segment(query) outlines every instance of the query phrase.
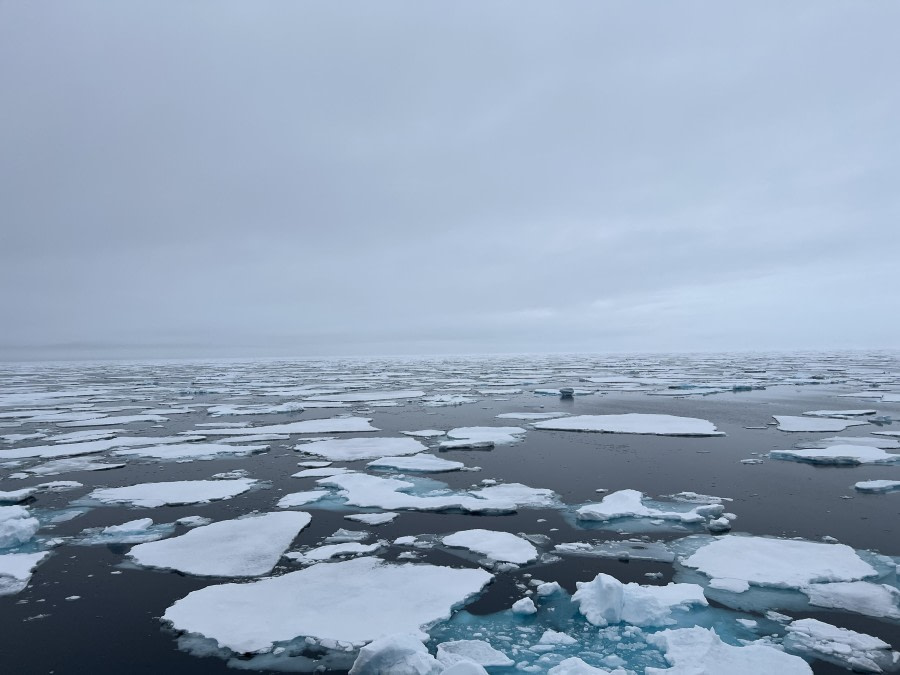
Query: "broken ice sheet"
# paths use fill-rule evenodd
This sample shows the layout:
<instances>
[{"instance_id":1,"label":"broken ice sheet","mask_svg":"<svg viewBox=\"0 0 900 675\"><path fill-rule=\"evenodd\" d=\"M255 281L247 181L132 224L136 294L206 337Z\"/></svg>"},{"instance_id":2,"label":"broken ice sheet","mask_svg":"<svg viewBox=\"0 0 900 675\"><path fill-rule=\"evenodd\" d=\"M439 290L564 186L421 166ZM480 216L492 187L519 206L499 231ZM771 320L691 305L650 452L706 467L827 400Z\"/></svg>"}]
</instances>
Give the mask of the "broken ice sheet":
<instances>
[{"instance_id":1,"label":"broken ice sheet","mask_svg":"<svg viewBox=\"0 0 900 675\"><path fill-rule=\"evenodd\" d=\"M171 535L175 530L175 523L169 523L155 524L151 518L146 518L129 521L118 525L85 529L72 543L78 545L134 544L155 541Z\"/></svg>"},{"instance_id":2,"label":"broken ice sheet","mask_svg":"<svg viewBox=\"0 0 900 675\"><path fill-rule=\"evenodd\" d=\"M371 418L359 417L335 417L331 418L308 420L263 426L233 427L222 424L220 428L204 428L203 433L209 435L287 434L372 432L380 430L370 424Z\"/></svg>"},{"instance_id":3,"label":"broken ice sheet","mask_svg":"<svg viewBox=\"0 0 900 675\"><path fill-rule=\"evenodd\" d=\"M210 460L223 455L244 456L265 452L269 449L269 445L235 445L223 443L186 443L156 446L134 449L113 451L112 455L121 456L134 456L170 460L180 460L189 459Z\"/></svg>"},{"instance_id":4,"label":"broken ice sheet","mask_svg":"<svg viewBox=\"0 0 900 675\"><path fill-rule=\"evenodd\" d=\"M180 536L134 546L128 556L136 563L143 566L176 570L184 573L203 576L237 577L258 576L270 572L299 532L309 524L311 515L301 512L276 512L257 514L197 527Z\"/></svg>"}]
</instances>

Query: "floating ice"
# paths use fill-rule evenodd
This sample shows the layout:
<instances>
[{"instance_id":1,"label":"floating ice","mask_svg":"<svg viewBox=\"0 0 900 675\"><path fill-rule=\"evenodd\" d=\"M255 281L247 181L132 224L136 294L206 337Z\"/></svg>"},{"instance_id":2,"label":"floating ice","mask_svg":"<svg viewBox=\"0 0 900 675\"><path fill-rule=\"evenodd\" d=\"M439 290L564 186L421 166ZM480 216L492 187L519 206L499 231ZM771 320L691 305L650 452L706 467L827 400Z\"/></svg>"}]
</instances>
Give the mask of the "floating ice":
<instances>
[{"instance_id":1,"label":"floating ice","mask_svg":"<svg viewBox=\"0 0 900 675\"><path fill-rule=\"evenodd\" d=\"M330 544L302 552L293 552L285 554L285 557L301 562L319 562L342 556L361 555L374 553L383 547L383 543L379 542L367 545L357 542L347 542L343 543Z\"/></svg>"},{"instance_id":2,"label":"floating ice","mask_svg":"<svg viewBox=\"0 0 900 675\"><path fill-rule=\"evenodd\" d=\"M436 675L443 670L418 637L411 634L397 634L375 640L360 649L352 667L349 671L349 675Z\"/></svg>"},{"instance_id":3,"label":"floating ice","mask_svg":"<svg viewBox=\"0 0 900 675\"><path fill-rule=\"evenodd\" d=\"M33 496L38 490L34 487L30 487L12 491L0 491L0 505L9 504L17 504L26 500Z\"/></svg>"},{"instance_id":4,"label":"floating ice","mask_svg":"<svg viewBox=\"0 0 900 675\"><path fill-rule=\"evenodd\" d=\"M900 449L900 440L896 440L888 438L884 438L861 436L835 436L821 439L800 445L799 443L796 447L813 448L823 448L831 446L845 444L859 446L866 446L885 449Z\"/></svg>"},{"instance_id":5,"label":"floating ice","mask_svg":"<svg viewBox=\"0 0 900 675\"><path fill-rule=\"evenodd\" d=\"M604 669L591 666L578 657L571 657L561 661L559 664L551 668L547 671L548 675L627 675L626 671L618 669L614 671L609 671Z\"/></svg>"},{"instance_id":6,"label":"floating ice","mask_svg":"<svg viewBox=\"0 0 900 675\"><path fill-rule=\"evenodd\" d=\"M439 450L443 451L472 449L481 450L491 450L495 445L494 441L490 440L452 440L439 443Z\"/></svg>"},{"instance_id":7,"label":"floating ice","mask_svg":"<svg viewBox=\"0 0 900 675\"><path fill-rule=\"evenodd\" d=\"M153 508L168 505L196 504L231 498L249 490L258 482L253 479L243 478L232 480L194 480L146 483L114 488L103 488L94 490L87 496L106 504L128 504L133 506Z\"/></svg>"},{"instance_id":8,"label":"floating ice","mask_svg":"<svg viewBox=\"0 0 900 675\"><path fill-rule=\"evenodd\" d=\"M537 613L537 609L533 601L530 597L526 597L517 601L511 606L511 610L514 614L526 616Z\"/></svg>"},{"instance_id":9,"label":"floating ice","mask_svg":"<svg viewBox=\"0 0 900 675\"><path fill-rule=\"evenodd\" d=\"M497 485L493 485L468 492L474 496L486 500L510 502L520 506L526 506L535 508L556 506L558 502L558 497L554 491L544 488L534 488L518 483L505 483Z\"/></svg>"},{"instance_id":10,"label":"floating ice","mask_svg":"<svg viewBox=\"0 0 900 675\"><path fill-rule=\"evenodd\" d=\"M136 563L144 566L176 570L185 573L204 576L239 577L256 576L270 572L298 533L310 523L311 515L301 512L275 512L218 522L195 528L183 535L160 541L138 545L132 548L129 555Z\"/></svg>"},{"instance_id":11,"label":"floating ice","mask_svg":"<svg viewBox=\"0 0 900 675\"><path fill-rule=\"evenodd\" d=\"M816 464L852 465L869 464L890 464L900 461L900 454L894 454L888 453L881 449L868 446L840 445L836 445L825 448L815 449L781 450L774 450L769 453L770 458L800 461Z\"/></svg>"},{"instance_id":12,"label":"floating ice","mask_svg":"<svg viewBox=\"0 0 900 675\"><path fill-rule=\"evenodd\" d=\"M553 419L570 415L570 413L564 412L511 412L496 415L497 418L502 419L516 419L525 421Z\"/></svg>"},{"instance_id":13,"label":"floating ice","mask_svg":"<svg viewBox=\"0 0 900 675\"><path fill-rule=\"evenodd\" d=\"M422 629L449 617L453 608L479 592L493 577L482 569L461 569L421 564L391 564L368 556L341 562L317 564L299 571L251 583L215 585L194 591L168 608L163 618L179 630L200 634L237 653L267 652L277 643L305 636L315 639L360 644L399 633L410 633L420 639L428 639Z\"/></svg>"},{"instance_id":14,"label":"floating ice","mask_svg":"<svg viewBox=\"0 0 900 675\"><path fill-rule=\"evenodd\" d=\"M491 560L519 564L524 564L535 560L538 556L538 551L531 543L511 533L481 529L473 529L456 532L441 539L446 546L466 548L477 553L481 553Z\"/></svg>"},{"instance_id":15,"label":"floating ice","mask_svg":"<svg viewBox=\"0 0 900 675\"><path fill-rule=\"evenodd\" d=\"M103 462L91 457L78 457L73 458L54 460L26 469L27 472L38 476L49 476L78 471L100 471L121 468L127 465L123 463L115 463Z\"/></svg>"},{"instance_id":16,"label":"floating ice","mask_svg":"<svg viewBox=\"0 0 900 675\"><path fill-rule=\"evenodd\" d=\"M406 457L380 458L368 463L367 467L393 469L403 471L426 472L442 472L457 471L464 468L465 464L461 462L446 460L427 453L423 453Z\"/></svg>"},{"instance_id":17,"label":"floating ice","mask_svg":"<svg viewBox=\"0 0 900 675\"><path fill-rule=\"evenodd\" d=\"M288 494L281 498L277 503L278 508L292 508L312 503L331 495L330 491L322 490L314 490L312 491L304 491Z\"/></svg>"},{"instance_id":18,"label":"floating ice","mask_svg":"<svg viewBox=\"0 0 900 675\"><path fill-rule=\"evenodd\" d=\"M33 517L29 509L22 506L0 506L0 549L15 547L30 540L40 527L39 521Z\"/></svg>"},{"instance_id":19,"label":"floating ice","mask_svg":"<svg viewBox=\"0 0 900 675\"><path fill-rule=\"evenodd\" d=\"M894 666L900 661L900 654L891 651L891 647L888 643L869 635L842 628L814 619L800 619L786 626L787 635L784 642L787 649L810 657L824 660L857 672L865 672L880 673L887 669L894 670Z\"/></svg>"},{"instance_id":20,"label":"floating ice","mask_svg":"<svg viewBox=\"0 0 900 675\"><path fill-rule=\"evenodd\" d=\"M305 409L302 402L286 402L278 405L255 404L247 405L215 405L207 408L207 413L212 416L216 417L223 416L234 416L301 412Z\"/></svg>"},{"instance_id":21,"label":"floating ice","mask_svg":"<svg viewBox=\"0 0 900 675\"><path fill-rule=\"evenodd\" d=\"M502 652L492 647L489 643L482 640L457 640L438 644L436 658L443 666L448 667L463 661L470 661L478 664L483 667L505 667L512 666L515 662Z\"/></svg>"},{"instance_id":22,"label":"floating ice","mask_svg":"<svg viewBox=\"0 0 900 675\"><path fill-rule=\"evenodd\" d=\"M576 510L578 520L604 522L624 518L637 518L679 522L684 523L704 523L721 515L725 508L720 503L700 504L688 510L680 504L674 504L668 509L649 506L644 503L644 494L638 491L628 489L607 494L599 503L587 504Z\"/></svg>"},{"instance_id":23,"label":"floating ice","mask_svg":"<svg viewBox=\"0 0 900 675\"><path fill-rule=\"evenodd\" d=\"M842 544L830 544L800 540L738 535L727 535L710 539L681 563L687 567L694 568L711 578L743 580L753 585L780 588L799 588L813 583L853 581L879 575L877 571L851 548ZM701 537L687 539L702 542L706 540Z\"/></svg>"},{"instance_id":24,"label":"floating ice","mask_svg":"<svg viewBox=\"0 0 900 675\"><path fill-rule=\"evenodd\" d=\"M373 438L357 438L322 440L318 440L298 445L294 448L305 453L321 456L333 461L344 461L371 460L389 456L412 455L426 450L425 446L415 439L406 437L389 438L381 437Z\"/></svg>"},{"instance_id":25,"label":"floating ice","mask_svg":"<svg viewBox=\"0 0 900 675\"><path fill-rule=\"evenodd\" d=\"M90 528L82 531L81 536L75 543L82 545L135 544L159 540L172 534L175 529L174 524L168 523L155 525L151 518L146 518L129 521L118 525L101 528Z\"/></svg>"},{"instance_id":26,"label":"floating ice","mask_svg":"<svg viewBox=\"0 0 900 675\"><path fill-rule=\"evenodd\" d=\"M31 553L12 553L0 554L0 596L15 594L24 589L27 585L35 568L49 556L49 551Z\"/></svg>"},{"instance_id":27,"label":"floating ice","mask_svg":"<svg viewBox=\"0 0 900 675\"><path fill-rule=\"evenodd\" d=\"M58 423L60 427L82 427L127 425L131 423L142 422L162 423L168 421L168 418L160 415L142 415L121 416L113 417L104 417Z\"/></svg>"},{"instance_id":28,"label":"floating ice","mask_svg":"<svg viewBox=\"0 0 900 675\"><path fill-rule=\"evenodd\" d=\"M112 454L118 456L136 456L152 458L176 460L183 459L211 459L223 455L230 455L245 456L260 453L269 449L269 445L234 445L222 443L186 443L180 444L163 445L136 449L114 451Z\"/></svg>"},{"instance_id":29,"label":"floating ice","mask_svg":"<svg viewBox=\"0 0 900 675\"><path fill-rule=\"evenodd\" d=\"M520 427L460 427L449 430L446 435L453 440L464 441L472 443L491 442L496 445L507 444L511 444L521 440L520 436L528 432L527 430ZM441 444L442 449L446 444Z\"/></svg>"},{"instance_id":30,"label":"floating ice","mask_svg":"<svg viewBox=\"0 0 900 675\"><path fill-rule=\"evenodd\" d=\"M17 449L0 451L0 458L43 458L72 457L89 454L94 454L118 448L135 447L176 443L185 443L189 441L203 440L202 436L174 436L170 437L123 437L91 441L39 446Z\"/></svg>"},{"instance_id":31,"label":"floating ice","mask_svg":"<svg viewBox=\"0 0 900 675\"><path fill-rule=\"evenodd\" d=\"M647 636L647 641L663 650L671 668L663 669L648 667L645 675L712 675L722 673L733 675L758 675L762 673L776 673L780 675L812 675L812 670L804 660L796 656L789 655L771 646L758 644L736 647L722 642L715 630L700 627L664 630Z\"/></svg>"},{"instance_id":32,"label":"floating ice","mask_svg":"<svg viewBox=\"0 0 900 675\"><path fill-rule=\"evenodd\" d=\"M849 417L874 415L878 412L873 409L854 409L852 410L820 410L804 412L803 416L822 417Z\"/></svg>"},{"instance_id":33,"label":"floating ice","mask_svg":"<svg viewBox=\"0 0 900 675\"><path fill-rule=\"evenodd\" d=\"M388 523L393 521L399 514L394 512L384 512L386 513L355 514L344 516L344 518L350 520L374 526Z\"/></svg>"},{"instance_id":34,"label":"floating ice","mask_svg":"<svg viewBox=\"0 0 900 675\"><path fill-rule=\"evenodd\" d=\"M889 585L858 581L850 582L811 584L800 589L808 598L811 605L848 611L875 617L900 620L900 590Z\"/></svg>"},{"instance_id":35,"label":"floating ice","mask_svg":"<svg viewBox=\"0 0 900 675\"><path fill-rule=\"evenodd\" d=\"M666 625L676 623L672 618L673 610L688 610L694 606L704 606L708 604L701 586L694 584L669 584L665 586L644 586L633 583L624 584L610 575L600 573L591 582L577 582L578 589L571 599L579 604L579 610L590 623L601 627L622 622L641 627Z\"/></svg>"},{"instance_id":36,"label":"floating ice","mask_svg":"<svg viewBox=\"0 0 900 675\"><path fill-rule=\"evenodd\" d=\"M354 472L352 470L342 467L327 467L305 469L291 475L295 478L303 478L314 477L318 478ZM326 464L330 464L330 462L326 462Z\"/></svg>"},{"instance_id":37,"label":"floating ice","mask_svg":"<svg viewBox=\"0 0 900 675\"><path fill-rule=\"evenodd\" d=\"M872 480L868 481L861 481L854 484L854 488L858 491L866 493L885 493L900 490L900 481L886 480Z\"/></svg>"},{"instance_id":38,"label":"floating ice","mask_svg":"<svg viewBox=\"0 0 900 675\"><path fill-rule=\"evenodd\" d=\"M394 391L368 391L348 393L324 394L309 397L304 400L311 401L342 402L346 403L380 401L420 398L425 396L425 392L418 390L398 390Z\"/></svg>"},{"instance_id":39,"label":"floating ice","mask_svg":"<svg viewBox=\"0 0 900 675\"><path fill-rule=\"evenodd\" d=\"M235 428L231 427L204 429L203 433L210 435L289 434L328 433L348 433L376 431L380 430L370 425L371 418L357 417L336 417L331 418L308 420L264 426Z\"/></svg>"},{"instance_id":40,"label":"floating ice","mask_svg":"<svg viewBox=\"0 0 900 675\"><path fill-rule=\"evenodd\" d=\"M789 432L833 432L842 431L849 427L868 424L868 422L842 419L822 418L816 418L800 416L774 415L774 419L778 422L778 430Z\"/></svg>"},{"instance_id":41,"label":"floating ice","mask_svg":"<svg viewBox=\"0 0 900 675\"><path fill-rule=\"evenodd\" d=\"M400 433L404 435L420 438L434 438L446 435L446 432L441 430L425 429L426 430L410 431L401 431Z\"/></svg>"},{"instance_id":42,"label":"floating ice","mask_svg":"<svg viewBox=\"0 0 900 675\"><path fill-rule=\"evenodd\" d=\"M554 547L554 551L562 554L592 556L611 559L628 560L644 560L671 563L675 557L674 553L668 548L664 542L647 542L640 540L625 540L623 541L609 541L592 543L582 542L569 542L558 544Z\"/></svg>"},{"instance_id":43,"label":"floating ice","mask_svg":"<svg viewBox=\"0 0 900 675\"><path fill-rule=\"evenodd\" d=\"M629 413L618 415L582 415L534 423L536 429L593 432L697 437L721 436L725 433L717 431L714 424L702 419L656 414Z\"/></svg>"}]
</instances>

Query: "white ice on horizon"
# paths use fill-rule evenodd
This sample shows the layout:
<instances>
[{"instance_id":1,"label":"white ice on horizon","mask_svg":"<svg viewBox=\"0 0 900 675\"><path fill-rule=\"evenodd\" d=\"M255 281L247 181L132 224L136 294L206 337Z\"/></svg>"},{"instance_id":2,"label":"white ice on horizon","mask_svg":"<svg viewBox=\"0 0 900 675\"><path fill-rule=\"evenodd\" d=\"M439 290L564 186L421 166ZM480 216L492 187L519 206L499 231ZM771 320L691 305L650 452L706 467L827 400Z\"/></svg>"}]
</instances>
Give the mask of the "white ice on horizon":
<instances>
[{"instance_id":1,"label":"white ice on horizon","mask_svg":"<svg viewBox=\"0 0 900 675\"><path fill-rule=\"evenodd\" d=\"M867 464L890 464L900 461L900 454L888 453L881 449L869 446L841 445L834 445L825 448L809 449L774 450L769 452L769 457L777 459L800 461L817 464L854 465Z\"/></svg>"},{"instance_id":2,"label":"white ice on horizon","mask_svg":"<svg viewBox=\"0 0 900 675\"><path fill-rule=\"evenodd\" d=\"M447 546L464 548L484 555L491 560L501 562L507 562L517 564L525 564L538 558L538 550L529 542L511 533L484 529L471 529L457 532L443 537L441 541Z\"/></svg>"},{"instance_id":3,"label":"white ice on horizon","mask_svg":"<svg viewBox=\"0 0 900 675\"><path fill-rule=\"evenodd\" d=\"M813 671L807 663L799 657L787 654L768 644L751 644L739 647L725 644L713 629L696 626L688 628L670 629L647 635L647 641L664 652L666 660L671 667L666 669L646 667L645 675L717 675L724 673L731 675L759 675L764 672L780 675L812 675Z\"/></svg>"},{"instance_id":4,"label":"white ice on horizon","mask_svg":"<svg viewBox=\"0 0 900 675\"><path fill-rule=\"evenodd\" d=\"M289 434L332 433L351 433L380 431L370 424L371 418L359 417L334 417L330 418L307 420L263 426L251 426L238 428L222 426L222 428L204 428L203 433L209 435Z\"/></svg>"},{"instance_id":5,"label":"white ice on horizon","mask_svg":"<svg viewBox=\"0 0 900 675\"><path fill-rule=\"evenodd\" d=\"M667 509L656 508L644 504L645 494L636 490L627 489L607 494L599 503L589 503L577 509L576 515L579 520L604 522L624 518L639 518L672 521L683 523L702 523L721 515L725 508L717 501L705 504L701 503L689 510Z\"/></svg>"},{"instance_id":6,"label":"white ice on horizon","mask_svg":"<svg viewBox=\"0 0 900 675\"><path fill-rule=\"evenodd\" d=\"M867 421L802 416L774 415L774 419L778 422L777 429L786 432L837 432L842 431L852 426L868 425Z\"/></svg>"},{"instance_id":7,"label":"white ice on horizon","mask_svg":"<svg viewBox=\"0 0 900 675\"><path fill-rule=\"evenodd\" d=\"M701 586L695 584L671 583L665 586L641 585L634 583L624 584L606 573L599 573L591 582L576 582L577 590L572 597L573 602L577 603L580 611L591 624L602 627L622 622L639 627L662 626L676 623L671 617L674 610L689 610L695 606L703 607L708 605Z\"/></svg>"},{"instance_id":8,"label":"white ice on horizon","mask_svg":"<svg viewBox=\"0 0 900 675\"><path fill-rule=\"evenodd\" d=\"M724 436L723 432L718 431L713 423L702 419L659 414L628 413L613 415L582 415L534 423L536 429L551 430L612 433L695 437Z\"/></svg>"},{"instance_id":9,"label":"white ice on horizon","mask_svg":"<svg viewBox=\"0 0 900 675\"><path fill-rule=\"evenodd\" d=\"M138 564L149 567L172 569L184 573L202 576L236 577L257 576L270 572L294 539L311 521L309 513L285 511L252 515L236 519L217 522L195 528L180 536L134 546L128 555Z\"/></svg>"},{"instance_id":10,"label":"white ice on horizon","mask_svg":"<svg viewBox=\"0 0 900 675\"><path fill-rule=\"evenodd\" d=\"M367 463L367 467L394 469L402 471L423 472L443 472L458 471L466 466L463 462L446 460L427 453L422 453L403 457L383 457Z\"/></svg>"},{"instance_id":11,"label":"white ice on horizon","mask_svg":"<svg viewBox=\"0 0 900 675\"><path fill-rule=\"evenodd\" d=\"M426 446L413 438L405 437L366 437L362 438L332 439L328 440L317 440L297 445L295 449L305 453L320 456L332 461L345 461L372 460L390 456L411 455L427 450Z\"/></svg>"},{"instance_id":12,"label":"white ice on horizon","mask_svg":"<svg viewBox=\"0 0 900 675\"><path fill-rule=\"evenodd\" d=\"M127 504L132 506L151 508L169 505L177 505L196 504L231 498L248 491L257 484L257 480L246 478L230 480L192 480L145 483L113 488L99 488L89 493L86 497L108 504Z\"/></svg>"},{"instance_id":13,"label":"white ice on horizon","mask_svg":"<svg viewBox=\"0 0 900 675\"><path fill-rule=\"evenodd\" d=\"M237 653L268 652L276 643L306 637L321 641L337 641L358 645L399 633L409 633L422 640L428 637L423 629L449 617L453 609L482 590L493 576L482 569L462 569L420 564L393 564L368 556L340 562L319 563L299 571L250 583L216 585L194 591L168 608L162 618L176 629L202 635Z\"/></svg>"},{"instance_id":14,"label":"white ice on horizon","mask_svg":"<svg viewBox=\"0 0 900 675\"><path fill-rule=\"evenodd\" d=\"M845 545L755 536L726 535L714 538L681 562L684 566L696 569L710 578L741 580L757 586L797 589L815 583L853 581L875 576L879 573L850 547Z\"/></svg>"}]
</instances>

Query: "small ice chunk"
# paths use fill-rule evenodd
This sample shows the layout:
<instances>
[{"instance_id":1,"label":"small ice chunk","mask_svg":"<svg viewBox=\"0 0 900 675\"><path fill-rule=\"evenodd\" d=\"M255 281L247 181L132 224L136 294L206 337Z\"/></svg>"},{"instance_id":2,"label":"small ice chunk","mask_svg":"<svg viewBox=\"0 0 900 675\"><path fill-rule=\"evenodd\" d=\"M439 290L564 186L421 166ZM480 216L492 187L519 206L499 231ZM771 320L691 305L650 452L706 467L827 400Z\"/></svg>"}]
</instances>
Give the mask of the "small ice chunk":
<instances>
[{"instance_id":1,"label":"small ice chunk","mask_svg":"<svg viewBox=\"0 0 900 675\"><path fill-rule=\"evenodd\" d=\"M537 595L540 597L545 597L562 591L562 588L558 582L547 582L538 585L536 589Z\"/></svg>"},{"instance_id":2,"label":"small ice chunk","mask_svg":"<svg viewBox=\"0 0 900 675\"><path fill-rule=\"evenodd\" d=\"M101 534L112 535L116 535L126 533L133 533L145 531L154 523L153 518L144 518L130 521L117 525L105 527L101 530Z\"/></svg>"},{"instance_id":3,"label":"small ice chunk","mask_svg":"<svg viewBox=\"0 0 900 675\"><path fill-rule=\"evenodd\" d=\"M426 430L410 431L401 431L400 433L404 435L420 438L434 438L446 435L446 431L431 429L424 429Z\"/></svg>"},{"instance_id":4,"label":"small ice chunk","mask_svg":"<svg viewBox=\"0 0 900 675\"><path fill-rule=\"evenodd\" d=\"M471 529L457 532L442 538L442 542L448 546L466 548L475 552L480 553L495 561L523 564L533 561L538 557L538 551L531 543L508 532L494 531L483 529Z\"/></svg>"},{"instance_id":5,"label":"small ice chunk","mask_svg":"<svg viewBox=\"0 0 900 675\"><path fill-rule=\"evenodd\" d=\"M212 519L200 516L188 516L179 519L175 522L186 527L199 527L211 523Z\"/></svg>"},{"instance_id":6,"label":"small ice chunk","mask_svg":"<svg viewBox=\"0 0 900 675\"><path fill-rule=\"evenodd\" d=\"M384 512L386 513L355 514L344 516L344 518L349 520L363 523L369 525L375 526L391 522L400 514L393 512Z\"/></svg>"},{"instance_id":7,"label":"small ice chunk","mask_svg":"<svg viewBox=\"0 0 900 675\"><path fill-rule=\"evenodd\" d=\"M746 580L740 579L714 578L709 581L709 587L719 590L723 590L735 593L742 593L749 590L750 585Z\"/></svg>"},{"instance_id":8,"label":"small ice chunk","mask_svg":"<svg viewBox=\"0 0 900 675\"><path fill-rule=\"evenodd\" d=\"M617 670L613 672L604 669L591 666L581 659L577 657L570 657L562 661L557 665L551 668L547 671L547 675L616 675L620 674L625 675L627 671Z\"/></svg>"},{"instance_id":9,"label":"small ice chunk","mask_svg":"<svg viewBox=\"0 0 900 675\"><path fill-rule=\"evenodd\" d=\"M462 440L470 442L492 442L496 445L511 444L521 440L521 436L528 431L520 427L494 427L476 426L474 427L460 427L452 429L446 433L448 437L455 440Z\"/></svg>"},{"instance_id":10,"label":"small ice chunk","mask_svg":"<svg viewBox=\"0 0 900 675\"><path fill-rule=\"evenodd\" d=\"M11 491L0 491L0 505L15 504L21 503L34 495L37 491L37 487L32 487Z\"/></svg>"},{"instance_id":11,"label":"small ice chunk","mask_svg":"<svg viewBox=\"0 0 900 675\"><path fill-rule=\"evenodd\" d=\"M719 516L725 509L720 503L702 504L688 510L666 510L648 506L643 503L644 495L639 491L627 489L607 494L600 503L590 503L579 508L576 513L578 519L592 521L608 521L621 518L644 518L664 520L672 520L684 523L700 523Z\"/></svg>"},{"instance_id":12,"label":"small ice chunk","mask_svg":"<svg viewBox=\"0 0 900 675\"><path fill-rule=\"evenodd\" d=\"M311 491L304 491L288 494L281 498L277 503L278 508L293 508L315 502L332 494L326 490L313 490Z\"/></svg>"},{"instance_id":13,"label":"small ice chunk","mask_svg":"<svg viewBox=\"0 0 900 675\"><path fill-rule=\"evenodd\" d=\"M417 636L412 634L394 634L374 640L361 649L348 675L438 675L443 669Z\"/></svg>"},{"instance_id":14,"label":"small ice chunk","mask_svg":"<svg viewBox=\"0 0 900 675\"><path fill-rule=\"evenodd\" d=\"M342 467L322 467L318 468L311 468L302 470L293 474L291 476L295 478L320 477L325 477L348 473L352 473L352 470Z\"/></svg>"},{"instance_id":15,"label":"small ice chunk","mask_svg":"<svg viewBox=\"0 0 900 675\"><path fill-rule=\"evenodd\" d=\"M866 493L886 493L900 490L900 481L890 480L871 480L867 481L861 481L854 484L854 488L858 491Z\"/></svg>"},{"instance_id":16,"label":"small ice chunk","mask_svg":"<svg viewBox=\"0 0 900 675\"><path fill-rule=\"evenodd\" d=\"M310 461L301 461L296 464L299 466L310 468L322 468L330 466L333 462L327 461L308 460Z\"/></svg>"},{"instance_id":17,"label":"small ice chunk","mask_svg":"<svg viewBox=\"0 0 900 675\"><path fill-rule=\"evenodd\" d=\"M0 549L15 547L30 540L40 527L39 521L32 516L29 509L22 506L16 505L12 506L0 506Z\"/></svg>"},{"instance_id":18,"label":"small ice chunk","mask_svg":"<svg viewBox=\"0 0 900 675\"><path fill-rule=\"evenodd\" d=\"M49 556L50 552L44 551L33 553L12 553L0 554L0 596L18 593L26 587L35 568Z\"/></svg>"},{"instance_id":19,"label":"small ice chunk","mask_svg":"<svg viewBox=\"0 0 900 675\"><path fill-rule=\"evenodd\" d=\"M539 644L544 645L568 645L577 644L578 640L564 633L548 629L543 634L539 641Z\"/></svg>"},{"instance_id":20,"label":"small ice chunk","mask_svg":"<svg viewBox=\"0 0 900 675\"><path fill-rule=\"evenodd\" d=\"M329 560L333 558L354 555L361 555L373 553L382 548L382 543L377 542L373 544L368 545L357 542L347 542L343 543L329 544L303 552L293 552L285 554L285 557L299 561L306 562L319 562Z\"/></svg>"},{"instance_id":21,"label":"small ice chunk","mask_svg":"<svg viewBox=\"0 0 900 675\"><path fill-rule=\"evenodd\" d=\"M826 448L816 449L772 450L768 455L773 458L807 462L815 464L853 465L866 464L888 464L900 461L900 454L894 454L888 453L881 449L868 446L840 445L835 445Z\"/></svg>"},{"instance_id":22,"label":"small ice chunk","mask_svg":"<svg viewBox=\"0 0 900 675\"><path fill-rule=\"evenodd\" d=\"M526 597L517 601L511 606L511 610L514 614L523 615L523 616L535 614L537 609L533 601L530 597Z\"/></svg>"},{"instance_id":23,"label":"small ice chunk","mask_svg":"<svg viewBox=\"0 0 900 675\"><path fill-rule=\"evenodd\" d=\"M436 658L446 668L462 661L470 661L478 664L483 667L505 667L512 666L515 662L502 652L494 648L488 643L482 640L458 640L438 644Z\"/></svg>"},{"instance_id":24,"label":"small ice chunk","mask_svg":"<svg viewBox=\"0 0 900 675\"><path fill-rule=\"evenodd\" d=\"M848 611L874 617L900 620L900 590L889 585L858 581L848 582L811 584L800 589L809 599L811 605Z\"/></svg>"}]
</instances>

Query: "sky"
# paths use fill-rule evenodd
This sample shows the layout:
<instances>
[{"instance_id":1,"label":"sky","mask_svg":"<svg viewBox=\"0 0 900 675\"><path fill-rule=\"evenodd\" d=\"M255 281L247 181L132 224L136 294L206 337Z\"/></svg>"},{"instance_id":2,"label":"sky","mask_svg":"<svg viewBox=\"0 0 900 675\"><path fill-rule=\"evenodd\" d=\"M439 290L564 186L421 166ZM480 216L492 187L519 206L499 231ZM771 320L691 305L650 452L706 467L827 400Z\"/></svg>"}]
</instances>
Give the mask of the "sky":
<instances>
[{"instance_id":1,"label":"sky","mask_svg":"<svg viewBox=\"0 0 900 675\"><path fill-rule=\"evenodd\" d=\"M457 354L461 353L800 350L900 348L900 26L900 4L891 0L636 3L605 1L307 2L0 0L0 359Z\"/></svg>"}]
</instances>

